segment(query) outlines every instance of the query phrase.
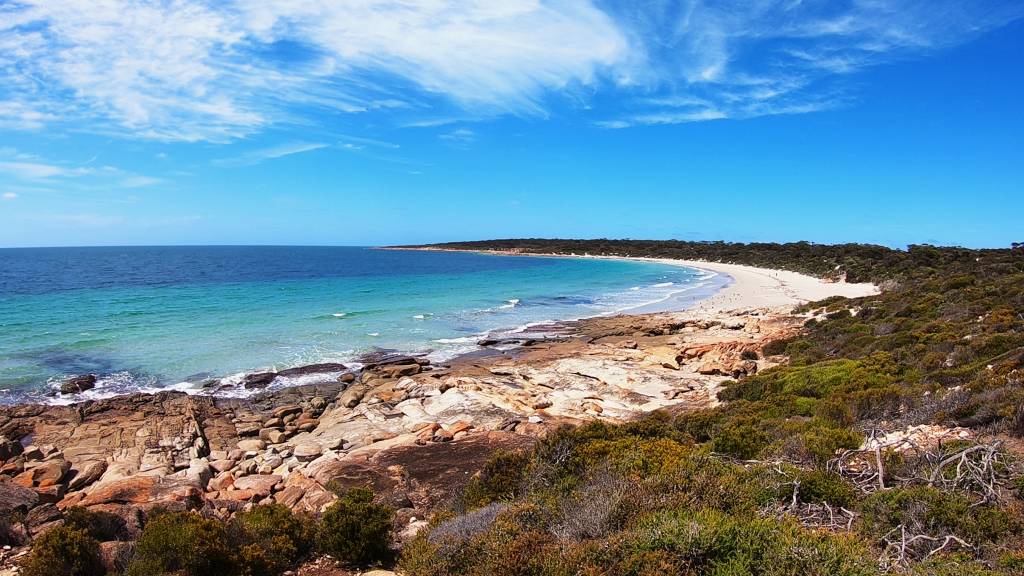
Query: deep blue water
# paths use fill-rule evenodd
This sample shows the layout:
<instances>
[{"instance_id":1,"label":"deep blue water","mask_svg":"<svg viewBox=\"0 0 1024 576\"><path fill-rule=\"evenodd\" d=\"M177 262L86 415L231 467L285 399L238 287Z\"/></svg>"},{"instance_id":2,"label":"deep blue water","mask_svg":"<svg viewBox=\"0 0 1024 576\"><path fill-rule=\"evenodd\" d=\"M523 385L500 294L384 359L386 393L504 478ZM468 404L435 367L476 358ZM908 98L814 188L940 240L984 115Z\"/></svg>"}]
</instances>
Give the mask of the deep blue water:
<instances>
[{"instance_id":1,"label":"deep blue water","mask_svg":"<svg viewBox=\"0 0 1024 576\"><path fill-rule=\"evenodd\" d=\"M378 348L430 353L436 361L473 349L481 334L516 329L532 323L605 314L646 306L678 307L709 294L724 281L697 270L654 263L613 260L501 256L447 252L394 251L347 247L115 247L91 248L0 249L0 390L0 401L22 400L49 391L65 376L92 372L101 375L100 386L89 397L171 386L191 388L207 378L326 361L351 362L364 353Z\"/></svg>"}]
</instances>

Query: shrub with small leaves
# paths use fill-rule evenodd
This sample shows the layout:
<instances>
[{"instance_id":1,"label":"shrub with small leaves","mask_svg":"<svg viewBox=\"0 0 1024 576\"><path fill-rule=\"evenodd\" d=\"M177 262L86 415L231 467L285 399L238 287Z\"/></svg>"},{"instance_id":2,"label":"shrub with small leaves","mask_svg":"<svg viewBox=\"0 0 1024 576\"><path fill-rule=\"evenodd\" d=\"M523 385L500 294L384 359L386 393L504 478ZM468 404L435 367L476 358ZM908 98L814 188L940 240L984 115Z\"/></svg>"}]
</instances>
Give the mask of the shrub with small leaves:
<instances>
[{"instance_id":1,"label":"shrub with small leaves","mask_svg":"<svg viewBox=\"0 0 1024 576\"><path fill-rule=\"evenodd\" d=\"M239 571L240 576L276 576L294 566L296 562L309 552L313 537L313 531L309 522L305 519L297 516L285 505L275 504L257 506L249 510L238 513L233 519L229 527L232 540L237 544Z\"/></svg>"},{"instance_id":2,"label":"shrub with small leaves","mask_svg":"<svg viewBox=\"0 0 1024 576\"><path fill-rule=\"evenodd\" d=\"M324 512L320 525L318 538L320 550L349 565L363 566L385 559L389 553L389 535L392 527L394 512L388 507L374 502L373 492L367 488L353 488L344 494Z\"/></svg>"},{"instance_id":3,"label":"shrub with small leaves","mask_svg":"<svg viewBox=\"0 0 1024 576\"><path fill-rule=\"evenodd\" d=\"M159 511L151 516L136 544L136 557L127 571L127 576L152 576L164 574L172 574L184 576L225 576L234 572L237 561L236 553L229 541L226 528L222 522L202 516L194 512L171 512Z\"/></svg>"},{"instance_id":4,"label":"shrub with small leaves","mask_svg":"<svg viewBox=\"0 0 1024 576\"><path fill-rule=\"evenodd\" d=\"M59 526L48 531L35 541L31 551L22 567L22 575L27 576L102 576L105 572L100 556L99 543L82 530L68 526Z\"/></svg>"}]
</instances>

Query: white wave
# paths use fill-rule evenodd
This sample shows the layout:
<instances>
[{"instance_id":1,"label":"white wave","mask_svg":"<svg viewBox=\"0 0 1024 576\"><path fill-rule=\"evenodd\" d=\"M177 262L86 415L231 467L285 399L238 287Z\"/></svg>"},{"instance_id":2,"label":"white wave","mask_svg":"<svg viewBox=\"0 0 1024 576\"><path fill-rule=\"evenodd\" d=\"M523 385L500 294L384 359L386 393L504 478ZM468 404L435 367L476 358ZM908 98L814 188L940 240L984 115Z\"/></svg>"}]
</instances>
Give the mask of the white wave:
<instances>
[{"instance_id":1,"label":"white wave","mask_svg":"<svg viewBox=\"0 0 1024 576\"><path fill-rule=\"evenodd\" d=\"M425 319L425 315L423 314L418 314L411 317L414 319L422 320Z\"/></svg>"},{"instance_id":2,"label":"white wave","mask_svg":"<svg viewBox=\"0 0 1024 576\"><path fill-rule=\"evenodd\" d=\"M372 337L379 337L381 333L377 332L371 332L366 334L366 335Z\"/></svg>"},{"instance_id":3,"label":"white wave","mask_svg":"<svg viewBox=\"0 0 1024 576\"><path fill-rule=\"evenodd\" d=\"M440 344L454 344L475 343L483 337L487 333L481 333L476 335L463 337L451 338L440 338L431 341Z\"/></svg>"},{"instance_id":4,"label":"white wave","mask_svg":"<svg viewBox=\"0 0 1024 576\"><path fill-rule=\"evenodd\" d=\"M658 283L651 286L654 288L662 288L672 286L674 285L674 282L664 282L662 283Z\"/></svg>"},{"instance_id":5,"label":"white wave","mask_svg":"<svg viewBox=\"0 0 1024 576\"><path fill-rule=\"evenodd\" d=\"M331 316L338 318L342 318L346 316L348 314L344 312L339 312L337 313L332 313Z\"/></svg>"},{"instance_id":6,"label":"white wave","mask_svg":"<svg viewBox=\"0 0 1024 576\"><path fill-rule=\"evenodd\" d=\"M639 291L641 288L639 286L635 286L630 288L631 291Z\"/></svg>"},{"instance_id":7,"label":"white wave","mask_svg":"<svg viewBox=\"0 0 1024 576\"><path fill-rule=\"evenodd\" d=\"M520 303L520 299L510 299L505 302L507 303L497 307L497 309L510 309L516 307Z\"/></svg>"}]
</instances>

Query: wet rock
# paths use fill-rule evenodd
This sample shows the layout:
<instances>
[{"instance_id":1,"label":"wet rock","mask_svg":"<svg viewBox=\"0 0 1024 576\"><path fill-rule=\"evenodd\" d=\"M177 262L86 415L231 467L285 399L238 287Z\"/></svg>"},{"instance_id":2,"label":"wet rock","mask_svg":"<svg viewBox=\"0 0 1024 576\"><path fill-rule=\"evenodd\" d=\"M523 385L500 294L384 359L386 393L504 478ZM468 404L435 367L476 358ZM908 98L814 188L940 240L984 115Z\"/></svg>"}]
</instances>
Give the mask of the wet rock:
<instances>
[{"instance_id":1,"label":"wet rock","mask_svg":"<svg viewBox=\"0 0 1024 576\"><path fill-rule=\"evenodd\" d=\"M97 382L97 376L92 373L87 375L75 376L64 381L61 385L60 390L61 394L73 394L83 392L94 388Z\"/></svg>"},{"instance_id":2,"label":"wet rock","mask_svg":"<svg viewBox=\"0 0 1024 576\"><path fill-rule=\"evenodd\" d=\"M270 385L277 376L277 373L269 372L247 374L243 380L243 385L245 389L264 388Z\"/></svg>"},{"instance_id":3,"label":"wet rock","mask_svg":"<svg viewBox=\"0 0 1024 576\"><path fill-rule=\"evenodd\" d=\"M344 365L339 363L321 363L297 367L284 370L277 373L278 376L291 377L304 376L314 374L328 373L345 371L348 368Z\"/></svg>"}]
</instances>

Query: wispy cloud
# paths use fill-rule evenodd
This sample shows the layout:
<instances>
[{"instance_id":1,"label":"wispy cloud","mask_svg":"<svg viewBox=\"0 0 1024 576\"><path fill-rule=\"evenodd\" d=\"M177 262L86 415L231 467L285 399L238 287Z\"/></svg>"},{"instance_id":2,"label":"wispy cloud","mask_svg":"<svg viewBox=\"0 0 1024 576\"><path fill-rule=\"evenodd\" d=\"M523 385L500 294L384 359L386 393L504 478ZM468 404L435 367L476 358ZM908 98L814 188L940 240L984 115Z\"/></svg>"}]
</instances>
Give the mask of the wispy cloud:
<instances>
[{"instance_id":1,"label":"wispy cloud","mask_svg":"<svg viewBox=\"0 0 1024 576\"><path fill-rule=\"evenodd\" d=\"M474 142L477 136L476 132L470 129L464 128L459 128L446 133L438 134L438 138L453 146L463 148Z\"/></svg>"},{"instance_id":2,"label":"wispy cloud","mask_svg":"<svg viewBox=\"0 0 1024 576\"><path fill-rule=\"evenodd\" d=\"M329 145L321 143L293 142L251 151L236 157L230 158L216 159L212 163L216 165L225 167L234 166L252 165L265 161L308 152L325 148Z\"/></svg>"},{"instance_id":3,"label":"wispy cloud","mask_svg":"<svg viewBox=\"0 0 1024 576\"><path fill-rule=\"evenodd\" d=\"M47 164L39 162L17 161L0 161L0 172L4 172L19 178L26 179L44 179L58 177L78 176L86 174L92 173L92 170L87 168L69 168L51 164Z\"/></svg>"},{"instance_id":4,"label":"wispy cloud","mask_svg":"<svg viewBox=\"0 0 1024 576\"><path fill-rule=\"evenodd\" d=\"M545 117L556 93L588 119L606 127L747 117L829 108L848 101L844 78L867 67L960 44L1024 15L1024 3L993 0L896 0L711 2L703 0L610 3L593 0L488 0L409 2L366 0L360 2L245 0L210 2L203 0L25 0L0 4L0 129L34 130L53 125L140 139L227 142L276 126L322 124L333 115L382 114L399 126L434 127L507 113ZM348 138L350 145L374 145Z\"/></svg>"},{"instance_id":5,"label":"wispy cloud","mask_svg":"<svg viewBox=\"0 0 1024 576\"><path fill-rule=\"evenodd\" d=\"M2 196L3 200L8 201L14 200L18 198L18 194L13 192L5 192Z\"/></svg>"},{"instance_id":6,"label":"wispy cloud","mask_svg":"<svg viewBox=\"0 0 1024 576\"><path fill-rule=\"evenodd\" d=\"M854 0L842 3L793 0L769 0L745 3L686 1L617 5L612 10L615 20L628 29L642 64L631 68L621 84L657 94L628 100L625 109L612 111L613 117L600 119L595 124L607 128L625 128L630 126L803 113L844 106L852 99L847 77L868 67L904 58L926 55L940 49L960 44L1024 16L1024 4L984 0L965 2L958 0Z\"/></svg>"},{"instance_id":7,"label":"wispy cloud","mask_svg":"<svg viewBox=\"0 0 1024 576\"><path fill-rule=\"evenodd\" d=\"M84 163L52 162L22 152L10 147L2 147L0 151L0 174L30 186L37 190L44 190L38 186L52 185L69 190L102 190L106 191L153 186L163 183L162 179L125 170L115 166L105 165L93 165L97 156Z\"/></svg>"},{"instance_id":8,"label":"wispy cloud","mask_svg":"<svg viewBox=\"0 0 1024 576\"><path fill-rule=\"evenodd\" d=\"M376 139L347 135L340 136L341 145L346 145L369 146L390 149L397 149L401 147L399 144Z\"/></svg>"}]
</instances>

